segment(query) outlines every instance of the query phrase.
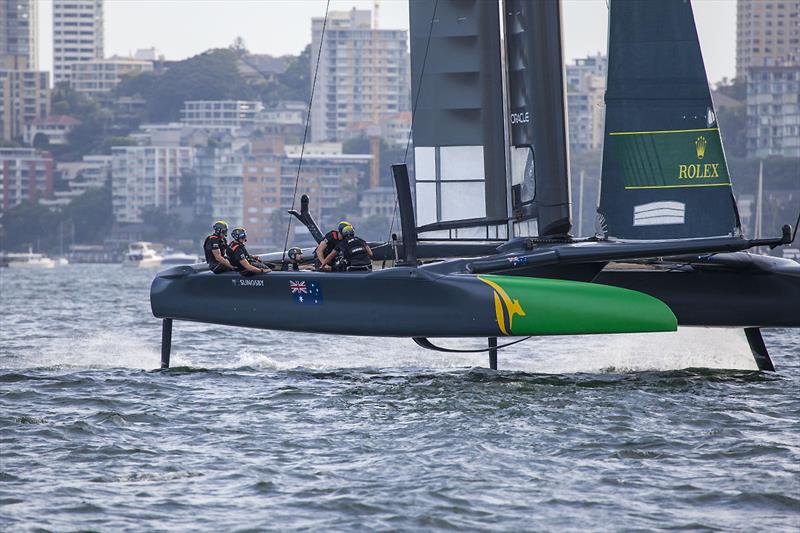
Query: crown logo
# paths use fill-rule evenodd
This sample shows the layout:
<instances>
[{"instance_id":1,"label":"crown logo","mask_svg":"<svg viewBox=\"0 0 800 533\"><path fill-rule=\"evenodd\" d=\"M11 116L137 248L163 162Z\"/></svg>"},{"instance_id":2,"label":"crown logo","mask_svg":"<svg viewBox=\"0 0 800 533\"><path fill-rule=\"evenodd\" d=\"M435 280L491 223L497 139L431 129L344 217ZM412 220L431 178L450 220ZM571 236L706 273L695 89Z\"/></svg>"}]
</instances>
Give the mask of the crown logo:
<instances>
[{"instance_id":1,"label":"crown logo","mask_svg":"<svg viewBox=\"0 0 800 533\"><path fill-rule=\"evenodd\" d=\"M704 136L700 136L695 140L696 154L698 159L702 159L704 158L707 142Z\"/></svg>"}]
</instances>

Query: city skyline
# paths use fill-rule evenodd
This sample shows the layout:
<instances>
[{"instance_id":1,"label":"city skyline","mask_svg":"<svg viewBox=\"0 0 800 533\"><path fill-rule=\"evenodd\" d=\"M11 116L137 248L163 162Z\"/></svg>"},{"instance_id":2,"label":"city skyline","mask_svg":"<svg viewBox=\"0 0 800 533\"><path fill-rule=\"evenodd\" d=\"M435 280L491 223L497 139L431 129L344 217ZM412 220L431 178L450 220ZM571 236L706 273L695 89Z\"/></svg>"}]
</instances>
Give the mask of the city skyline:
<instances>
[{"instance_id":1,"label":"city skyline","mask_svg":"<svg viewBox=\"0 0 800 533\"><path fill-rule=\"evenodd\" d=\"M325 0L272 0L265 2L242 0L192 2L172 0L114 0L105 3L105 42L106 56L129 56L139 49L155 47L168 59L179 60L201 53L207 49L229 46L237 36L241 36L251 52L275 55L298 54L311 40L311 18L325 15ZM712 84L735 76L736 0L696 0L693 4L698 31L709 80ZM607 13L606 0L563 0L565 62L589 55L606 52ZM52 1L39 0L39 63L42 70L52 71ZM383 0L380 4L379 27L390 29L408 29L408 8L406 0ZM373 9L373 0L331 0L330 10ZM174 28L185 28L187 19L192 21L194 31L175 33Z\"/></svg>"}]
</instances>

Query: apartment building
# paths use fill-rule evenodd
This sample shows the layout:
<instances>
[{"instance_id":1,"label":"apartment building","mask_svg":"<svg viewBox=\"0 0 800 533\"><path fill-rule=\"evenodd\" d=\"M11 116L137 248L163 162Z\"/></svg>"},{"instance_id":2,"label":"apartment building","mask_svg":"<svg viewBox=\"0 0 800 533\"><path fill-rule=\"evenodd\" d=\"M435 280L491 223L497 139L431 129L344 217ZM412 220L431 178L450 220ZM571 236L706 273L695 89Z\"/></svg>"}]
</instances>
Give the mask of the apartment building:
<instances>
[{"instance_id":1,"label":"apartment building","mask_svg":"<svg viewBox=\"0 0 800 533\"><path fill-rule=\"evenodd\" d=\"M263 109L263 104L259 101L244 101L227 100L223 101L186 101L181 112L181 121L184 125L211 128L233 128L250 127L255 124L260 113Z\"/></svg>"},{"instance_id":2,"label":"apartment building","mask_svg":"<svg viewBox=\"0 0 800 533\"><path fill-rule=\"evenodd\" d=\"M379 126L384 119L410 109L409 94L410 81L407 31L373 28L371 11L354 9L350 11L329 12L319 67L316 90L311 112L311 138L315 141L343 141L357 134L356 126L367 122ZM312 18L311 73L313 77L322 36L323 18Z\"/></svg>"},{"instance_id":3,"label":"apartment building","mask_svg":"<svg viewBox=\"0 0 800 533\"><path fill-rule=\"evenodd\" d=\"M598 53L597 55L576 59L573 64L566 66L569 139L570 143L570 150L577 152L601 150L603 142L605 105L604 100L606 84L607 57Z\"/></svg>"},{"instance_id":4,"label":"apartment building","mask_svg":"<svg viewBox=\"0 0 800 533\"><path fill-rule=\"evenodd\" d=\"M123 76L137 73L153 71L153 61L115 56L107 59L94 59L73 63L71 67L69 82L72 88L92 98L100 98L109 94L122 80Z\"/></svg>"},{"instance_id":5,"label":"apartment building","mask_svg":"<svg viewBox=\"0 0 800 533\"><path fill-rule=\"evenodd\" d=\"M48 116L50 112L50 102L49 73L26 69L0 69L0 140L22 140L25 133L25 125L35 119Z\"/></svg>"},{"instance_id":6,"label":"apartment building","mask_svg":"<svg viewBox=\"0 0 800 533\"><path fill-rule=\"evenodd\" d=\"M54 162L50 154L33 149L7 148L0 148L0 192L0 205L4 211L25 201L35 201L41 198L47 198L53 195Z\"/></svg>"},{"instance_id":7,"label":"apartment building","mask_svg":"<svg viewBox=\"0 0 800 533\"><path fill-rule=\"evenodd\" d=\"M54 84L70 80L72 65L79 63L104 58L104 27L103 0L53 0L53 74Z\"/></svg>"},{"instance_id":8,"label":"apartment building","mask_svg":"<svg viewBox=\"0 0 800 533\"><path fill-rule=\"evenodd\" d=\"M800 157L800 63L795 66L778 66L748 67L747 72L747 156L762 158L770 156Z\"/></svg>"},{"instance_id":9,"label":"apartment building","mask_svg":"<svg viewBox=\"0 0 800 533\"><path fill-rule=\"evenodd\" d=\"M266 136L254 141L244 167L243 205L245 221L250 241L256 245L282 244L287 226L286 211L293 206L298 209L301 195L306 194L311 198L311 212L317 222L324 227L335 225L344 215L341 208L348 205L355 209L359 187L368 181L371 156L360 154L342 154L341 143L306 144L299 181L297 177L300 154L299 145L284 145L281 138L274 136ZM291 242L307 237L307 230L295 224L289 237Z\"/></svg>"},{"instance_id":10,"label":"apartment building","mask_svg":"<svg viewBox=\"0 0 800 533\"><path fill-rule=\"evenodd\" d=\"M148 208L160 208L168 213L180 205L179 191L183 172L192 168L194 148L187 146L177 146L173 144L112 147L112 211L117 222L124 223L142 223L142 212Z\"/></svg>"},{"instance_id":11,"label":"apartment building","mask_svg":"<svg viewBox=\"0 0 800 533\"><path fill-rule=\"evenodd\" d=\"M752 67L800 65L800 0L737 0L737 24L736 77L744 80L747 75L747 69Z\"/></svg>"},{"instance_id":12,"label":"apartment building","mask_svg":"<svg viewBox=\"0 0 800 533\"><path fill-rule=\"evenodd\" d=\"M38 38L37 15L37 0L0 0L0 69L27 69L36 70L38 65Z\"/></svg>"}]
</instances>

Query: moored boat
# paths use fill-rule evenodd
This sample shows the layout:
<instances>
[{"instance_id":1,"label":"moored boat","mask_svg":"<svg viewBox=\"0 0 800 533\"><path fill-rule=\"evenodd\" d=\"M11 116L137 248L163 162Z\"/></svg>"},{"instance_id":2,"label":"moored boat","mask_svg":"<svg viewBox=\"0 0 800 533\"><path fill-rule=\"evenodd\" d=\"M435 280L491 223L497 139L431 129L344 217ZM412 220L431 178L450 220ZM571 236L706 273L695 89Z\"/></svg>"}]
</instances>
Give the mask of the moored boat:
<instances>
[{"instance_id":1,"label":"moored boat","mask_svg":"<svg viewBox=\"0 0 800 533\"><path fill-rule=\"evenodd\" d=\"M122 263L123 266L145 268L151 268L160 267L163 259L152 247L152 243L143 241L130 243L128 251Z\"/></svg>"}]
</instances>

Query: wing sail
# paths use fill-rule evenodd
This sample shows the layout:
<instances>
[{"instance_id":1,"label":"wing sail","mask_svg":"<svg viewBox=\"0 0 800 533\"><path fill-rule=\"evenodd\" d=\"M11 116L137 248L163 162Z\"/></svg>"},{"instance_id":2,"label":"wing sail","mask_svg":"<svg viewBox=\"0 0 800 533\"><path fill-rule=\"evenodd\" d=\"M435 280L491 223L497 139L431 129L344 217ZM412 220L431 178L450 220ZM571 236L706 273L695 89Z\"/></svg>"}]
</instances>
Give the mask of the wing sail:
<instances>
[{"instance_id":1,"label":"wing sail","mask_svg":"<svg viewBox=\"0 0 800 533\"><path fill-rule=\"evenodd\" d=\"M410 0L410 25L412 92L415 108L413 124L415 171L416 213L420 239L507 239L507 205L499 15L498 2L478 0Z\"/></svg>"},{"instance_id":2,"label":"wing sail","mask_svg":"<svg viewBox=\"0 0 800 533\"><path fill-rule=\"evenodd\" d=\"M609 55L604 146L599 221L606 236L625 239L678 239L741 235L740 223L696 30L691 4L685 0L665 0L658 2L642 2L638 0L610 0Z\"/></svg>"},{"instance_id":3,"label":"wing sail","mask_svg":"<svg viewBox=\"0 0 800 533\"><path fill-rule=\"evenodd\" d=\"M505 0L505 13L509 95L510 163L512 190L512 208L517 236L552 236L568 234L571 228L571 217L568 145L562 46L560 2L546 2L539 0Z\"/></svg>"}]
</instances>

